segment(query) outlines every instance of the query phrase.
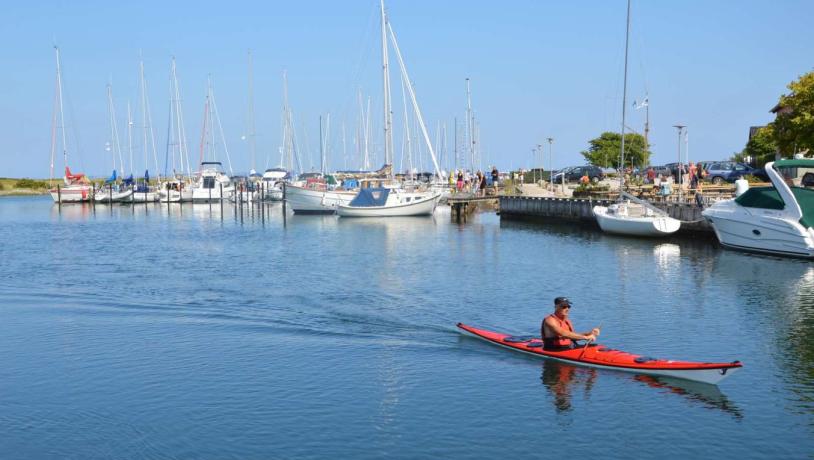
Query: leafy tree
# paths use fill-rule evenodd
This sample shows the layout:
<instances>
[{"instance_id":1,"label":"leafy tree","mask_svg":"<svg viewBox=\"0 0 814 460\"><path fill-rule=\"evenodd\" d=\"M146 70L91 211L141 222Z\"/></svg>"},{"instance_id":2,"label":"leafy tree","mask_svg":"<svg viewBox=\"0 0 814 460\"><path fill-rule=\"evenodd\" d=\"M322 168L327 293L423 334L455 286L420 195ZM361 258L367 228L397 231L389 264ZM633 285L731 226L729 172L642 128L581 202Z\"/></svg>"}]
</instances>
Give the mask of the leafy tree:
<instances>
[{"instance_id":1,"label":"leafy tree","mask_svg":"<svg viewBox=\"0 0 814 460\"><path fill-rule=\"evenodd\" d=\"M613 132L604 132L599 137L589 141L590 146L588 150L581 153L586 160L593 165L603 167L611 167L618 168L619 166L621 147L621 134ZM625 166L629 166L633 165L638 166L648 164L651 152L646 148L644 136L634 133L625 133Z\"/></svg>"},{"instance_id":2,"label":"leafy tree","mask_svg":"<svg viewBox=\"0 0 814 460\"><path fill-rule=\"evenodd\" d=\"M814 151L814 71L802 75L798 80L790 83L787 87L791 93L781 96L779 102L781 109L778 113L776 119L773 123L774 140L781 153L788 155L807 149Z\"/></svg>"},{"instance_id":3,"label":"leafy tree","mask_svg":"<svg viewBox=\"0 0 814 460\"><path fill-rule=\"evenodd\" d=\"M734 155L732 160L740 162L745 162L750 156L753 163L761 168L766 162L774 160L777 149L777 145L775 141L774 127L770 123L769 125L759 129L748 142L743 151Z\"/></svg>"}]
</instances>

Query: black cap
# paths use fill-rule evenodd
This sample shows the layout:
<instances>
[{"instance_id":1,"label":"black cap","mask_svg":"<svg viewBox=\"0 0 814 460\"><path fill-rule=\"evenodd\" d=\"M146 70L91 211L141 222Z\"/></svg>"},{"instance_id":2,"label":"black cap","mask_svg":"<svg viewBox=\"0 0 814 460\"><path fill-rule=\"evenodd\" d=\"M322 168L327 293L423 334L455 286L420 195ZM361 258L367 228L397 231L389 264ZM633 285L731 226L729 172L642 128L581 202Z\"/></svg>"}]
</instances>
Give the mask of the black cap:
<instances>
[{"instance_id":1,"label":"black cap","mask_svg":"<svg viewBox=\"0 0 814 460\"><path fill-rule=\"evenodd\" d=\"M567 306L571 307L572 305L570 301L567 297L558 297L554 299L554 303L556 307L564 306L568 305Z\"/></svg>"}]
</instances>

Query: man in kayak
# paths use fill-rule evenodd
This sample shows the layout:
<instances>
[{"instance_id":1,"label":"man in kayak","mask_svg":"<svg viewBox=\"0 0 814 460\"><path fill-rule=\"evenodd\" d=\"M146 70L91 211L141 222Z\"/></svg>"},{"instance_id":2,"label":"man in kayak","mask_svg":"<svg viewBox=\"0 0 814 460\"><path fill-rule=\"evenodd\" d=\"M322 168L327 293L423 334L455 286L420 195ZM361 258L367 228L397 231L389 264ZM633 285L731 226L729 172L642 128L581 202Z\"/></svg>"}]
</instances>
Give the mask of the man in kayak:
<instances>
[{"instance_id":1,"label":"man in kayak","mask_svg":"<svg viewBox=\"0 0 814 460\"><path fill-rule=\"evenodd\" d=\"M555 351L560 351L570 349L574 347L574 340L586 340L590 342L594 341L600 332L600 328L595 328L588 332L581 334L575 332L572 324L568 317L572 305L568 298L562 297L558 297L554 299L555 309L554 313L546 317L543 321L541 327L541 336L544 342L544 350Z\"/></svg>"}]
</instances>

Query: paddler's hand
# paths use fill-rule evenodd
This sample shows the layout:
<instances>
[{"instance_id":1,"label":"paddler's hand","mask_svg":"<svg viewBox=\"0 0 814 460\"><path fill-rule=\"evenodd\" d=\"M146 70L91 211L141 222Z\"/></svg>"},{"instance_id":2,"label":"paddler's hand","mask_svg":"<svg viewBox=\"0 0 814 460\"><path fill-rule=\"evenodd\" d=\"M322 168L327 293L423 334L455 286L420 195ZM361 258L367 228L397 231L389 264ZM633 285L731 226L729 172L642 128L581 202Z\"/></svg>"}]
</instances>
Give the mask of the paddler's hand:
<instances>
[{"instance_id":1,"label":"paddler's hand","mask_svg":"<svg viewBox=\"0 0 814 460\"><path fill-rule=\"evenodd\" d=\"M593 330L592 328L591 334L598 337L600 334L600 329L598 328L594 328Z\"/></svg>"},{"instance_id":2,"label":"paddler's hand","mask_svg":"<svg viewBox=\"0 0 814 460\"><path fill-rule=\"evenodd\" d=\"M584 335L584 340L587 340L588 342L592 342L596 340L596 336L592 333L585 336Z\"/></svg>"}]
</instances>

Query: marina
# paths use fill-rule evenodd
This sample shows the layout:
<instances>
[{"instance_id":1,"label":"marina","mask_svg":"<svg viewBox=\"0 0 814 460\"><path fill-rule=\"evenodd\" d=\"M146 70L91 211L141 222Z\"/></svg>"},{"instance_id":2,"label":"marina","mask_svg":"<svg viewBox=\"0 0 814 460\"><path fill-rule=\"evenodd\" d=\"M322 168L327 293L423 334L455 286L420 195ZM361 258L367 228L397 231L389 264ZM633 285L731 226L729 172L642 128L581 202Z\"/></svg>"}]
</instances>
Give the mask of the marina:
<instances>
[{"instance_id":1,"label":"marina","mask_svg":"<svg viewBox=\"0 0 814 460\"><path fill-rule=\"evenodd\" d=\"M122 205L54 205L49 197L0 198L0 232L8 236L0 249L0 366L3 384L0 449L24 457L104 456L116 450L118 457L173 456L258 457L275 448L290 457L330 455L376 458L385 453L421 457L428 442L436 454L478 459L484 455L534 455L551 442L541 431L573 443L576 454L600 456L610 450L620 455L678 458L715 452L741 458L782 455L794 459L813 448L810 434L812 382L811 325L814 318L814 271L807 261L736 253L693 238L641 239L613 236L573 223L547 224L510 220L491 212L473 212L463 224L454 223L449 206L440 206L433 217L360 219L286 213L281 202L241 207L229 202ZM657 357L742 362L744 367L717 387L524 358L459 334L455 325L463 322L534 336L554 296L565 293L573 300L576 327L602 322L602 345ZM495 414L522 419L535 430L489 430L481 419ZM579 429L602 419L619 428L597 434L601 443L579 443ZM653 435L671 439L667 446L651 443ZM54 440L47 452L40 439Z\"/></svg>"},{"instance_id":2,"label":"marina","mask_svg":"<svg viewBox=\"0 0 814 460\"><path fill-rule=\"evenodd\" d=\"M0 131L5 142L0 167L0 459L322 459L472 459L512 457L811 459L814 454L814 72L807 60L814 3L691 3L676 5L636 1L469 3L386 0L343 2L156 3L150 1L103 8L83 3L6 6L0 30L9 71L0 74L5 91Z\"/></svg>"}]
</instances>

